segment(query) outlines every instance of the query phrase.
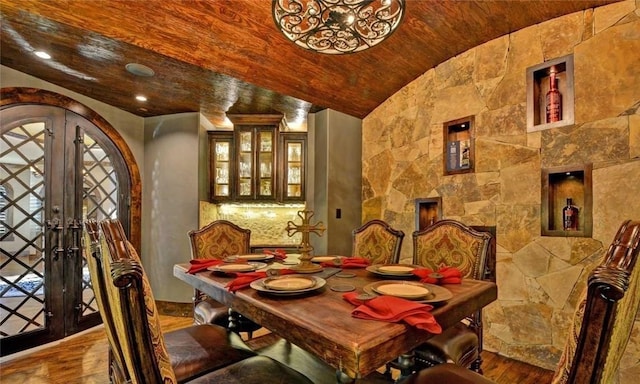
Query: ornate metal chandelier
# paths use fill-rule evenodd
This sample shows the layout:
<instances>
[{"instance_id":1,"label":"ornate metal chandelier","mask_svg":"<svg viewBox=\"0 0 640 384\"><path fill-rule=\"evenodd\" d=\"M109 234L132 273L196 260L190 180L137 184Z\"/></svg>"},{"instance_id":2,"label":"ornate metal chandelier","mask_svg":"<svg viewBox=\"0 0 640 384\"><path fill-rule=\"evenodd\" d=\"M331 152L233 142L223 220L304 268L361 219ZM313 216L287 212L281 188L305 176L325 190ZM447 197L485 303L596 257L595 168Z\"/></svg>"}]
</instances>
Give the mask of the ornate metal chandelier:
<instances>
[{"instance_id":1,"label":"ornate metal chandelier","mask_svg":"<svg viewBox=\"0 0 640 384\"><path fill-rule=\"evenodd\" d=\"M289 39L305 49L327 54L342 54L358 52L369 48L380 43L388 37L397 29L404 15L405 0L272 0L272 10L275 23L284 35Z\"/></svg>"}]
</instances>

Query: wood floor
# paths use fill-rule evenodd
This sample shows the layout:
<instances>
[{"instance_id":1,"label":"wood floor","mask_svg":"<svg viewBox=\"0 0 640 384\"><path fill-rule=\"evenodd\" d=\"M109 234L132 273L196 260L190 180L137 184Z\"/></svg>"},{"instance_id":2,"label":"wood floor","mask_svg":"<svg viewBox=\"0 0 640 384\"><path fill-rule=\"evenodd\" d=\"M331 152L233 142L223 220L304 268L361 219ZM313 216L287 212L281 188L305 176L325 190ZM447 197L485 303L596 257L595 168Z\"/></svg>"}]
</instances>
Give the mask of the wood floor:
<instances>
[{"instance_id":1,"label":"wood floor","mask_svg":"<svg viewBox=\"0 0 640 384\"><path fill-rule=\"evenodd\" d=\"M21 353L3 358L0 364L0 383L45 384L109 384L107 370L108 360L107 353L108 347L104 329L100 326L57 343L37 349L28 353ZM495 381L499 384L536 384L549 383L553 372L505 358L487 351L483 352L485 376ZM192 322L190 318L181 317L161 316L162 328L166 331L190 325Z\"/></svg>"}]
</instances>

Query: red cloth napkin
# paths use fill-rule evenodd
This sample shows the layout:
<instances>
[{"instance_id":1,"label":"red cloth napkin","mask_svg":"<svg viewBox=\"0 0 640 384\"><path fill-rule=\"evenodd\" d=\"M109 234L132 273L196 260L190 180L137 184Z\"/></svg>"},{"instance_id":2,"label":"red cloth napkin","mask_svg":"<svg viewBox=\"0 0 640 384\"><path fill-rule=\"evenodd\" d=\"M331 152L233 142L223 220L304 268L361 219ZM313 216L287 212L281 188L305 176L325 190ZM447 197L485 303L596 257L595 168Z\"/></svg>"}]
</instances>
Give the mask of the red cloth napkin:
<instances>
[{"instance_id":1,"label":"red cloth napkin","mask_svg":"<svg viewBox=\"0 0 640 384\"><path fill-rule=\"evenodd\" d=\"M275 258L279 260L283 260L287 258L286 252L282 249L277 249L274 251L268 250L264 250L263 252L264 254L273 255L274 257Z\"/></svg>"},{"instance_id":2,"label":"red cloth napkin","mask_svg":"<svg viewBox=\"0 0 640 384\"><path fill-rule=\"evenodd\" d=\"M435 276L431 276L435 273L433 270L426 268L418 268L413 270L412 273L420 278L420 282L434 284L460 284L462 280L462 273L458 268L454 267L447 267L445 266L438 269ZM442 277L437 277L438 274Z\"/></svg>"},{"instance_id":3,"label":"red cloth napkin","mask_svg":"<svg viewBox=\"0 0 640 384\"><path fill-rule=\"evenodd\" d=\"M389 322L399 322L403 321L410 325L427 331L433 334L440 334L443 330L434 317L430 312L433 306L427 304L423 304L392 296L379 296L369 300L363 301L356 298L358 293L354 292L344 293L343 298L352 304L357 306L352 312L352 317L363 319L377 320Z\"/></svg>"},{"instance_id":4,"label":"red cloth napkin","mask_svg":"<svg viewBox=\"0 0 640 384\"><path fill-rule=\"evenodd\" d=\"M207 269L208 267L223 264L224 262L223 260L213 259L190 259L190 267L187 272L191 274L195 274L196 273Z\"/></svg>"},{"instance_id":5,"label":"red cloth napkin","mask_svg":"<svg viewBox=\"0 0 640 384\"><path fill-rule=\"evenodd\" d=\"M365 268L370 265L370 261L368 259L360 257L348 257L346 258L339 258L339 262L331 261L323 262L320 264L324 267L336 267L345 269L350 268Z\"/></svg>"},{"instance_id":6,"label":"red cloth napkin","mask_svg":"<svg viewBox=\"0 0 640 384\"><path fill-rule=\"evenodd\" d=\"M226 287L229 291L234 292L238 290L249 286L251 282L263 278L267 277L267 273L264 271L257 272L250 272L244 273L234 272L228 273L236 276L236 278L228 283ZM288 269L279 269L279 274L284 275L296 273L295 271Z\"/></svg>"}]
</instances>

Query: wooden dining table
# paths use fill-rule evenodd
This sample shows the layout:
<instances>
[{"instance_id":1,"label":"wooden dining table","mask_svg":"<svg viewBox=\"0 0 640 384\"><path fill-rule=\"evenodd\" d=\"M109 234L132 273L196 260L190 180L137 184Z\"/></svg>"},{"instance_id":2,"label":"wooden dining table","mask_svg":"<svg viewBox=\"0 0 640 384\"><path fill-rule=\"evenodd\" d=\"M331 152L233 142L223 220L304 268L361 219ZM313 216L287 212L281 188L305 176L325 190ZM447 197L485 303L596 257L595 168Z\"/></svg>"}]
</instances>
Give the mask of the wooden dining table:
<instances>
[{"instance_id":1,"label":"wooden dining table","mask_svg":"<svg viewBox=\"0 0 640 384\"><path fill-rule=\"evenodd\" d=\"M317 290L299 295L270 295L248 287L232 293L225 287L234 277L208 271L191 274L187 273L190 264L175 264L174 276L256 322L272 332L316 356L351 378L361 378L410 351L434 335L406 324L354 318L351 314L355 307L343 298L344 292L332 290L345 285L353 286L356 292L363 292L364 287L385 278L364 269L347 269L327 277L325 286ZM434 306L432 313L443 329L453 326L471 313L497 299L497 286L494 282L463 279L462 283L442 285L452 293L451 299ZM345 273L355 275L351 277L342 277Z\"/></svg>"}]
</instances>

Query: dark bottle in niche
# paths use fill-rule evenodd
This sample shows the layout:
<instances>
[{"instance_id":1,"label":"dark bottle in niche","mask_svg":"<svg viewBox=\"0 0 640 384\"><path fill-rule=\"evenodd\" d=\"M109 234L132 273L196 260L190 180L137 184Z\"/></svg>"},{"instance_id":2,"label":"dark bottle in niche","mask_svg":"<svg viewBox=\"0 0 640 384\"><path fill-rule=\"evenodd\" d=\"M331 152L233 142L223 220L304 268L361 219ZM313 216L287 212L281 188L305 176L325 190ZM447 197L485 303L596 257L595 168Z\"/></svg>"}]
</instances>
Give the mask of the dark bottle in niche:
<instances>
[{"instance_id":1,"label":"dark bottle in niche","mask_svg":"<svg viewBox=\"0 0 640 384\"><path fill-rule=\"evenodd\" d=\"M562 96L558 89L558 79L556 78L557 70L555 66L550 67L550 74L549 78L550 82L549 90L546 95L546 122L549 123L560 121L562 120Z\"/></svg>"},{"instance_id":2,"label":"dark bottle in niche","mask_svg":"<svg viewBox=\"0 0 640 384\"><path fill-rule=\"evenodd\" d=\"M579 209L573 203L572 198L566 198L566 206L562 209L563 217L563 229L566 231L578 231L578 219Z\"/></svg>"}]
</instances>

